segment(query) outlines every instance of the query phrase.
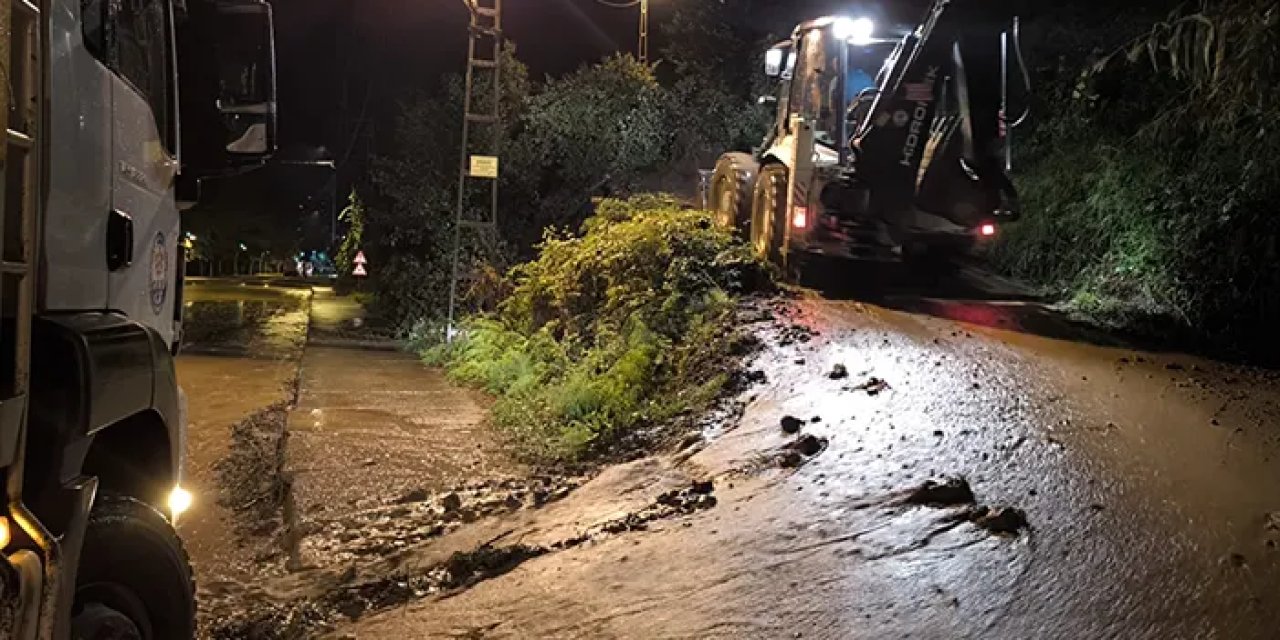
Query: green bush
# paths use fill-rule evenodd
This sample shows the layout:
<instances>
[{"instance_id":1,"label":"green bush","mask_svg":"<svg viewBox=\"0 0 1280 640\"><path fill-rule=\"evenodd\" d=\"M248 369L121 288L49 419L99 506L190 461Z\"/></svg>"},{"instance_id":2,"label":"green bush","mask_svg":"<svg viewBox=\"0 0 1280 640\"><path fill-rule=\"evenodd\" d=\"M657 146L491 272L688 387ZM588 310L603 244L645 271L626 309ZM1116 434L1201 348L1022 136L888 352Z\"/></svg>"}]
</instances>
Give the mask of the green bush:
<instances>
[{"instance_id":1,"label":"green bush","mask_svg":"<svg viewBox=\"0 0 1280 640\"><path fill-rule=\"evenodd\" d=\"M1133 40L1100 42L1096 50L1118 52L1098 63L1079 58L1060 64L1058 78L1038 88L1049 99L1032 135L1021 137L1018 183L1026 206L1024 220L1009 227L992 254L999 266L1057 292L1075 308L1105 322L1140 331L1197 337L1215 347L1234 349L1252 343L1253 356L1277 357L1280 353L1259 353L1256 343L1280 318L1280 272L1275 269L1280 220L1273 212L1280 193L1280 158L1274 154L1280 135L1270 124L1280 113L1273 98L1274 62L1280 54L1280 15L1257 19L1255 0L1220 0L1204 4L1200 14L1175 13Z\"/></svg>"},{"instance_id":2,"label":"green bush","mask_svg":"<svg viewBox=\"0 0 1280 640\"><path fill-rule=\"evenodd\" d=\"M765 279L763 267L732 234L713 225L707 212L683 210L669 197L641 196L627 201L606 200L585 224L583 235L548 234L536 260L513 269L509 275L511 291L493 314L468 320L460 341L423 351L425 361L445 364L454 379L486 389L498 397L493 418L535 459L572 462L604 453L616 444L654 436L676 416L713 400L727 380L734 343L741 338L733 324L735 296Z\"/></svg>"}]
</instances>

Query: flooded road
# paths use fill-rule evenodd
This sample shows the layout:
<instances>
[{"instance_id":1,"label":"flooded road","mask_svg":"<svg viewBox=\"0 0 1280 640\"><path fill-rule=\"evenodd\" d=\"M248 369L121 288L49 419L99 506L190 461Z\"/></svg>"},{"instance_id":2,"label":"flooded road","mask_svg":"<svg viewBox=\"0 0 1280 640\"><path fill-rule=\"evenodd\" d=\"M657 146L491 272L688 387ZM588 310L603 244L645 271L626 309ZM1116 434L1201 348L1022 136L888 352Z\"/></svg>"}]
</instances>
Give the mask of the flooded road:
<instances>
[{"instance_id":1,"label":"flooded road","mask_svg":"<svg viewBox=\"0 0 1280 640\"><path fill-rule=\"evenodd\" d=\"M425 502L429 496L477 483L519 476L526 471L509 456L486 421L488 401L483 394L451 384L441 371L424 367L416 356L397 351L372 351L321 346L311 344L303 357L300 402L289 418L288 467L300 530L323 535L303 535L296 553L300 566L328 566L353 558L352 547L367 548L380 537L413 536L413 523L398 522L413 504Z\"/></svg>"},{"instance_id":2,"label":"flooded road","mask_svg":"<svg viewBox=\"0 0 1280 640\"><path fill-rule=\"evenodd\" d=\"M1274 638L1280 616L1280 374L1186 356L1130 350L1018 297L947 299L916 291L881 297L802 292L797 299L760 303L743 318L765 345L749 366L758 381L738 397L741 410L680 451L613 467L587 482L528 481L484 423L485 401L403 354L303 345L309 304L323 305L328 296L222 283L194 291L190 301L223 324L197 331L178 367L191 400L191 479L203 501L182 525L205 593L251 604L279 596L315 625L286 637L519 638ZM297 521L293 569L237 543L232 518L216 504L216 461L226 456L230 424L285 396L280 385L300 378L300 405L288 416L291 489ZM265 567L282 576L249 593L225 588ZM275 630L282 614L269 612L231 629ZM475 571L493 573L459 582L440 571Z\"/></svg>"},{"instance_id":3,"label":"flooded road","mask_svg":"<svg viewBox=\"0 0 1280 640\"><path fill-rule=\"evenodd\" d=\"M260 563L233 543L234 536L230 513L218 503L219 492L216 465L228 455L231 426L255 412L286 397L286 387L295 378L306 332L309 290L243 285L230 281L194 281L187 284L184 351L177 361L178 378L188 397L187 485L197 499L192 509L182 519L179 528L192 560L201 589L215 588L227 579L244 579L259 568Z\"/></svg>"},{"instance_id":4,"label":"flooded road","mask_svg":"<svg viewBox=\"0 0 1280 640\"><path fill-rule=\"evenodd\" d=\"M1147 353L1028 333L1025 318L1045 311L1016 304L916 299L911 312L809 293L759 324L768 348L754 365L768 381L744 393L745 413L697 453L674 456L666 473L714 480L716 505L708 511L538 557L505 574L447 598L423 600L343 627L349 637L806 638L1274 638L1280 626L1280 441L1280 382L1275 374L1175 355ZM602 501L513 526L510 538L528 541L618 515ZM965 478L974 496L952 504L917 505L906 498L927 481ZM779 468L777 453L796 437L778 428L787 415L822 444L795 469ZM1024 513L1030 528L1002 536L975 524L974 515L1008 508ZM665 484L652 474L596 494L624 496Z\"/></svg>"}]
</instances>

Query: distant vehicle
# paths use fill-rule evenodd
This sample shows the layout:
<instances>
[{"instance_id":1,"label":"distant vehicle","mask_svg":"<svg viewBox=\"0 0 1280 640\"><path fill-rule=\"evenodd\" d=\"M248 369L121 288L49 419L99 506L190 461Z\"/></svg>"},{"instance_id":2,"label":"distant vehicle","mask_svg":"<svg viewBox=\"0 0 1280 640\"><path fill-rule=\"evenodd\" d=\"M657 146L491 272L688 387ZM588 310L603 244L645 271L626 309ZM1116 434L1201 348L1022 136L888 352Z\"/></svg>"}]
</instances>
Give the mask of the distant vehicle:
<instances>
[{"instance_id":1,"label":"distant vehicle","mask_svg":"<svg viewBox=\"0 0 1280 640\"><path fill-rule=\"evenodd\" d=\"M754 153L728 153L720 158L711 179L709 203L721 224L747 232L757 253L795 272L808 256L897 261L954 254L996 234L1000 226L1019 218L1018 197L1006 173L1008 77L1013 60L1021 64L1015 17L1002 0L936 0L922 22L908 31L882 34L870 18L828 17L799 24L791 37L766 52L766 74L776 80L776 92L761 101L776 104L777 116L764 145Z\"/></svg>"},{"instance_id":2,"label":"distant vehicle","mask_svg":"<svg viewBox=\"0 0 1280 640\"><path fill-rule=\"evenodd\" d=\"M0 59L12 62L0 87L10 108L0 111L6 139L2 156L5 198L0 201L0 311L0 479L7 497L0 519L0 637L24 640L130 638L181 640L194 637L194 587L187 557L172 523L193 501L182 485L186 403L176 379L174 359L181 338L184 260L180 244L179 185L198 187L198 178L260 166L275 148L274 39L270 6L263 0L0 0ZM200 134L182 137L188 125Z\"/></svg>"}]
</instances>

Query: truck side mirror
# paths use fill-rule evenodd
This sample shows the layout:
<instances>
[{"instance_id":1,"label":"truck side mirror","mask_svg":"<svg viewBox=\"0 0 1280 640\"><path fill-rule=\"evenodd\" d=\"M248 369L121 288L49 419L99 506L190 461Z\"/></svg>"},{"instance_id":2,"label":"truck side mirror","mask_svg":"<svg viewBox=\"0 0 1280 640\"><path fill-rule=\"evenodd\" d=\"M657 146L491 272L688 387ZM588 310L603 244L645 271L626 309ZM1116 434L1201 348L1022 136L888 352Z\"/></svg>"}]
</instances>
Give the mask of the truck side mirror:
<instances>
[{"instance_id":1,"label":"truck side mirror","mask_svg":"<svg viewBox=\"0 0 1280 640\"><path fill-rule=\"evenodd\" d=\"M218 86L216 104L225 132L224 147L233 164L260 164L272 155L277 147L277 117L276 60L272 9L264 0L221 0L214 9L215 49Z\"/></svg>"}]
</instances>

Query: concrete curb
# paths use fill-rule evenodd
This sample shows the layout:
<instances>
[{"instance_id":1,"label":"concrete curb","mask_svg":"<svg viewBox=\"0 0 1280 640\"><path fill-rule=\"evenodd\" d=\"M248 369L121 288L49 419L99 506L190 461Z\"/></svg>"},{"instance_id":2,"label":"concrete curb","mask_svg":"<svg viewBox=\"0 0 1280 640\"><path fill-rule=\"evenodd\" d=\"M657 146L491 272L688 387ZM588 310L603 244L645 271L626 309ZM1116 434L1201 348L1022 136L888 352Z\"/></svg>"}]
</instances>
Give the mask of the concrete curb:
<instances>
[{"instance_id":1,"label":"concrete curb","mask_svg":"<svg viewBox=\"0 0 1280 640\"><path fill-rule=\"evenodd\" d=\"M311 347L339 348L356 350L379 351L404 351L404 343L396 340L384 339L361 340L355 339L333 338L318 338L310 338L306 346Z\"/></svg>"}]
</instances>

